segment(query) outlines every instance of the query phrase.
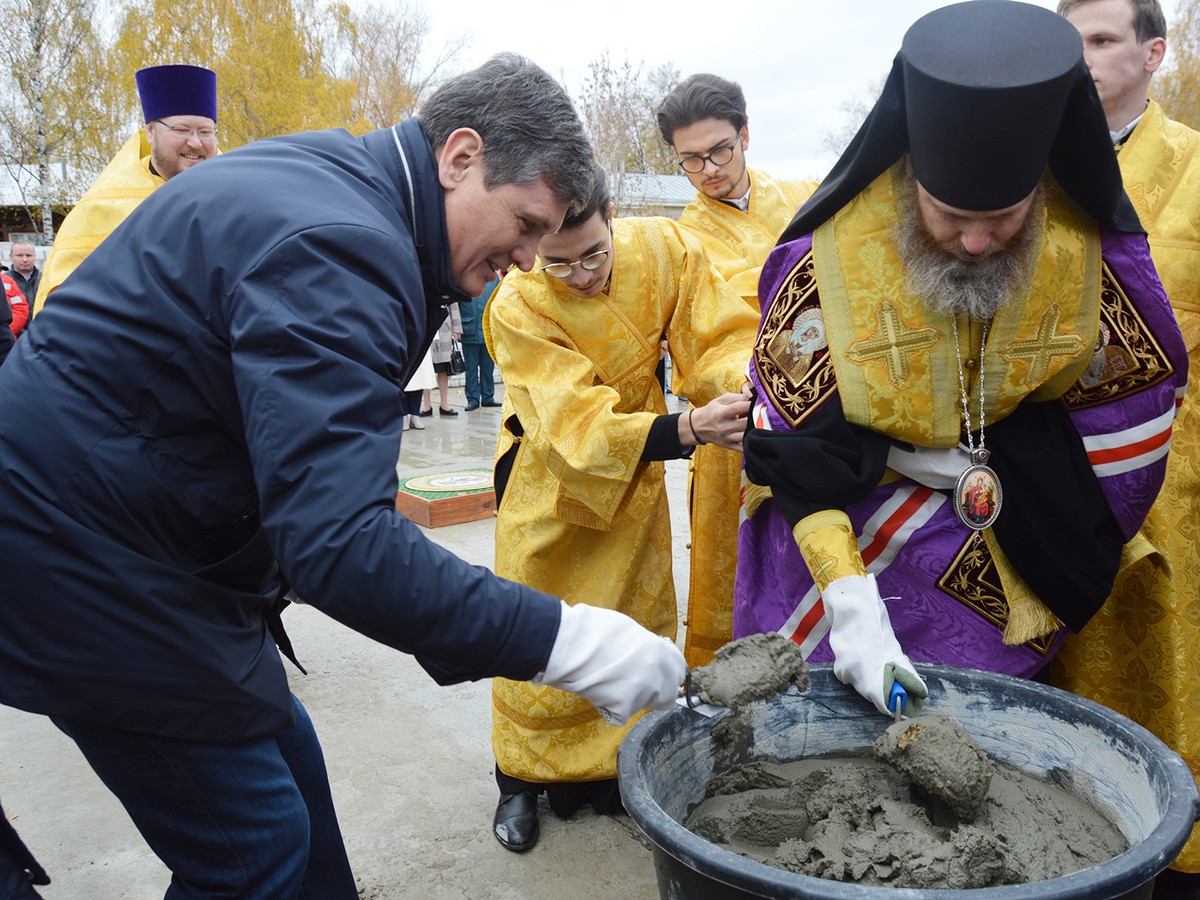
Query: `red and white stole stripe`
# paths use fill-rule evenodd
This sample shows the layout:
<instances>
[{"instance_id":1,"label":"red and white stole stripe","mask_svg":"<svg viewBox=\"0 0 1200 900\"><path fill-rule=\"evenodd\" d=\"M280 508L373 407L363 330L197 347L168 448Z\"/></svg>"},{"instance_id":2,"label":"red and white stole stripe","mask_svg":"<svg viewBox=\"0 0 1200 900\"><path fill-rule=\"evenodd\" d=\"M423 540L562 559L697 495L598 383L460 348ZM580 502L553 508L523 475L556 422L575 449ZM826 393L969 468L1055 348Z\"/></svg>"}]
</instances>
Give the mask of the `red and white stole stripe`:
<instances>
[{"instance_id":1,"label":"red and white stole stripe","mask_svg":"<svg viewBox=\"0 0 1200 900\"><path fill-rule=\"evenodd\" d=\"M1169 409L1154 419L1117 432L1096 434L1082 438L1091 465L1098 478L1125 474L1154 463L1166 456L1170 447L1172 425L1178 406Z\"/></svg>"},{"instance_id":2,"label":"red and white stole stripe","mask_svg":"<svg viewBox=\"0 0 1200 900\"><path fill-rule=\"evenodd\" d=\"M913 534L928 522L939 508L948 501L945 494L920 485L910 485L898 489L865 524L858 538L864 563L869 572L878 575L890 565ZM805 594L779 631L800 646L806 659L829 631L829 626L817 586L813 585Z\"/></svg>"}]
</instances>

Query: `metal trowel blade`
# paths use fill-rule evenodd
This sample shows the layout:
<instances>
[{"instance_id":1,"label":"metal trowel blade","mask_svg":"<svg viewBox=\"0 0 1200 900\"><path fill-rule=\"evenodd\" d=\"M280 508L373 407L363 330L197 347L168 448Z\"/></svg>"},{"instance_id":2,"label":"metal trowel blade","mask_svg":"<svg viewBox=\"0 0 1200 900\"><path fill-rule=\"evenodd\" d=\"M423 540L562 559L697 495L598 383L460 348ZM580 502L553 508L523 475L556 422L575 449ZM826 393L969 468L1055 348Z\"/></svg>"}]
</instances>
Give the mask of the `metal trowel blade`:
<instances>
[{"instance_id":1,"label":"metal trowel blade","mask_svg":"<svg viewBox=\"0 0 1200 900\"><path fill-rule=\"evenodd\" d=\"M676 704L711 718L719 713L726 711L725 707L709 703L703 700L692 691L691 670L689 669L679 696L676 700Z\"/></svg>"},{"instance_id":2,"label":"metal trowel blade","mask_svg":"<svg viewBox=\"0 0 1200 900\"><path fill-rule=\"evenodd\" d=\"M718 714L727 711L725 707L719 706L705 702L696 697L681 696L676 699L676 704L708 717L712 717Z\"/></svg>"}]
</instances>

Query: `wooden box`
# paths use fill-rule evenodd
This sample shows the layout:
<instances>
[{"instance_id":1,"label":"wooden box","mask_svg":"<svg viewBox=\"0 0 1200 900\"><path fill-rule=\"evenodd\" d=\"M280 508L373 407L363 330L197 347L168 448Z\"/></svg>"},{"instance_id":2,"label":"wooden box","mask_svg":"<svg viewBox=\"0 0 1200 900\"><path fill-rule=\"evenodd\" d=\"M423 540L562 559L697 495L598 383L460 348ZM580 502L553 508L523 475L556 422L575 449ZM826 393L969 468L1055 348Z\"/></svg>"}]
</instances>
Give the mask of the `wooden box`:
<instances>
[{"instance_id":1,"label":"wooden box","mask_svg":"<svg viewBox=\"0 0 1200 900\"><path fill-rule=\"evenodd\" d=\"M400 479L395 508L411 520L424 527L437 527L489 518L495 514L496 506L491 469L482 468L443 473L412 476Z\"/></svg>"}]
</instances>

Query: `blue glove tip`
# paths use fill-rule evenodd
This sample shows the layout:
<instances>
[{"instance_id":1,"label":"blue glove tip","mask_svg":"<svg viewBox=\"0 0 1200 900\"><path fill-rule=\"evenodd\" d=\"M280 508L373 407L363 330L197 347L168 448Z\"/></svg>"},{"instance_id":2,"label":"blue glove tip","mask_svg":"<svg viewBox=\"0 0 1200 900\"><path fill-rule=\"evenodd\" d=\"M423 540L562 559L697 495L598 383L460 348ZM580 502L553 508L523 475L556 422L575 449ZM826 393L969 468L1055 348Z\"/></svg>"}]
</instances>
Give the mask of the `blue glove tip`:
<instances>
[{"instance_id":1,"label":"blue glove tip","mask_svg":"<svg viewBox=\"0 0 1200 900\"><path fill-rule=\"evenodd\" d=\"M898 681L894 681L891 688L888 701L888 707L889 711L902 713L907 706L908 698L906 690Z\"/></svg>"}]
</instances>

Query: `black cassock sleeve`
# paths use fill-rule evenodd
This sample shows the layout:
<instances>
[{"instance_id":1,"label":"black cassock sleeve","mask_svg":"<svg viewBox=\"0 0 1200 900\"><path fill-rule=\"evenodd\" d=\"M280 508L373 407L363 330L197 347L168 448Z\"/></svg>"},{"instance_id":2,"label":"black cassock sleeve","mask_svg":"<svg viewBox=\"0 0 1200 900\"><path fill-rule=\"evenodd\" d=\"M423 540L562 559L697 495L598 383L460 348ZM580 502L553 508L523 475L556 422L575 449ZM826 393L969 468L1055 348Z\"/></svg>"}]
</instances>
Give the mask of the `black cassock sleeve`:
<instances>
[{"instance_id":1,"label":"black cassock sleeve","mask_svg":"<svg viewBox=\"0 0 1200 900\"><path fill-rule=\"evenodd\" d=\"M986 426L984 438L1004 493L1001 511L992 529L1010 562L1036 595L1074 631L1081 630L1111 592L1125 539L1096 478L1079 435L1061 402L1023 403L1005 420ZM866 498L884 477L891 439L846 421L836 394L792 432L749 429L745 441L745 464L748 480L769 487L791 526L817 511L845 508Z\"/></svg>"},{"instance_id":2,"label":"black cassock sleeve","mask_svg":"<svg viewBox=\"0 0 1200 900\"><path fill-rule=\"evenodd\" d=\"M748 430L744 445L746 475L751 482L769 487L792 527L808 515L827 509L842 509L867 497L884 477L891 442L887 437L846 421L839 399L836 395L829 399L794 431Z\"/></svg>"}]
</instances>

